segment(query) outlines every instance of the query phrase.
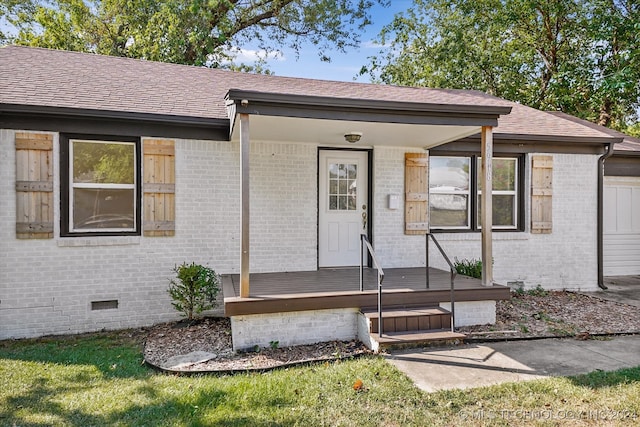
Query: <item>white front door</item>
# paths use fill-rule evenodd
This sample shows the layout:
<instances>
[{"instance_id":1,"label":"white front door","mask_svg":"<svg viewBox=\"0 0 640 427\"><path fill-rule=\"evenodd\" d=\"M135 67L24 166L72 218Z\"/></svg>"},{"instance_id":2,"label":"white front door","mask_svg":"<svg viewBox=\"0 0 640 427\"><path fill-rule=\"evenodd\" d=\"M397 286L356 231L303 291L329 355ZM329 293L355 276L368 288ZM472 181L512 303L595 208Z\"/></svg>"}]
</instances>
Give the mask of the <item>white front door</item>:
<instances>
[{"instance_id":1,"label":"white front door","mask_svg":"<svg viewBox=\"0 0 640 427\"><path fill-rule=\"evenodd\" d=\"M360 264L360 234L367 229L369 218L368 189L368 153L363 151L327 150L321 150L319 154L319 224L318 261L319 267L355 266Z\"/></svg>"}]
</instances>

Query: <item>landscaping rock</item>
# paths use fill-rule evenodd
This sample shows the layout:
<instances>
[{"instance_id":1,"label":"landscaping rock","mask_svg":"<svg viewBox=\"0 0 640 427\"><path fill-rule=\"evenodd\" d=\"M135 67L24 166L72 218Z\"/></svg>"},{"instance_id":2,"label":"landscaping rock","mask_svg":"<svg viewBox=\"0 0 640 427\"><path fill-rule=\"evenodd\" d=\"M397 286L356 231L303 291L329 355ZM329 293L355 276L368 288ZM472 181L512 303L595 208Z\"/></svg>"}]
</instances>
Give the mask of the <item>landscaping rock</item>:
<instances>
[{"instance_id":1,"label":"landscaping rock","mask_svg":"<svg viewBox=\"0 0 640 427\"><path fill-rule=\"evenodd\" d=\"M183 355L178 355L171 357L167 360L159 364L159 367L169 370L181 370L192 365L206 362L217 357L216 354L203 351L196 351Z\"/></svg>"}]
</instances>

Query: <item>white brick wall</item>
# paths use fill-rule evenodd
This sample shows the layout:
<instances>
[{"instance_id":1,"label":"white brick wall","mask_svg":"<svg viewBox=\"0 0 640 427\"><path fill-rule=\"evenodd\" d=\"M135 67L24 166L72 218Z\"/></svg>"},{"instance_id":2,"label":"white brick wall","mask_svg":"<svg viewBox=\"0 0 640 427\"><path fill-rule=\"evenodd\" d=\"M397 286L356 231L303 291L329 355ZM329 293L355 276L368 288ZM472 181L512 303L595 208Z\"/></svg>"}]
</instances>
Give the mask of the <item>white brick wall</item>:
<instances>
[{"instance_id":1,"label":"white brick wall","mask_svg":"<svg viewBox=\"0 0 640 427\"><path fill-rule=\"evenodd\" d=\"M416 148L390 147L375 147L373 155L374 195L373 246L383 268L415 267L425 265L425 237L417 235L404 235L404 165L406 152L425 152ZM388 209L388 194L398 195L400 199L400 207L396 210Z\"/></svg>"},{"instance_id":2,"label":"white brick wall","mask_svg":"<svg viewBox=\"0 0 640 427\"><path fill-rule=\"evenodd\" d=\"M251 256L250 260L252 272L294 271L308 271L317 269L317 146L308 144L274 143L259 142L252 144L250 158L251 198ZM238 251L233 253L234 259L239 259Z\"/></svg>"},{"instance_id":3,"label":"white brick wall","mask_svg":"<svg viewBox=\"0 0 640 427\"><path fill-rule=\"evenodd\" d=\"M527 156L527 165L525 183L525 232L493 232L494 277L496 282L502 284L512 281L523 281L528 288L538 285L551 289L568 289L597 290L597 155L553 154L553 232L549 234L530 234L530 180L531 156ZM374 227L374 246L384 267L424 266L424 236L405 236L402 227L404 216L402 198L404 185L402 173L394 173L395 169L401 167L404 152L409 150L389 148L375 149L376 185L376 209ZM436 236L450 258L467 259L479 259L481 255L481 233L441 233ZM387 210L386 197L387 193L401 194L401 207L397 210ZM431 242L430 250L431 266L449 269Z\"/></svg>"},{"instance_id":4,"label":"white brick wall","mask_svg":"<svg viewBox=\"0 0 640 427\"><path fill-rule=\"evenodd\" d=\"M0 133L0 318L0 339L143 326L178 318L179 314L172 307L166 290L176 264L192 261L213 267L220 274L237 272L239 264L239 156L237 143L216 141L176 140L176 235L172 237L121 237L57 238L46 240L15 240L15 158L14 131L3 129ZM317 151L314 145L267 143L254 143L252 147L252 208L251 217L252 271L289 271L316 269L316 216L317 206L316 177ZM55 236L59 236L59 155L57 134L54 134L54 176ZM118 300L118 309L91 311L91 301Z\"/></svg>"},{"instance_id":5,"label":"white brick wall","mask_svg":"<svg viewBox=\"0 0 640 427\"><path fill-rule=\"evenodd\" d=\"M366 347L377 353L380 347L378 341L372 339L370 332L370 325L371 321L363 313L359 313L357 317L357 336L358 340L362 342Z\"/></svg>"},{"instance_id":6,"label":"white brick wall","mask_svg":"<svg viewBox=\"0 0 640 427\"><path fill-rule=\"evenodd\" d=\"M455 312L455 327L471 326L476 325L494 324L496 321L496 301L463 301L463 302L454 302ZM439 306L451 312L451 306L450 302L444 302Z\"/></svg>"},{"instance_id":7,"label":"white brick wall","mask_svg":"<svg viewBox=\"0 0 640 427\"><path fill-rule=\"evenodd\" d=\"M46 240L15 240L15 161L14 130L0 130L0 339L142 326L178 318L166 291L174 264L192 261L210 266L220 273L237 273L239 266L239 155L237 142L185 140L176 140L176 235L172 237L123 237L57 238ZM519 279L531 287L540 284L546 287L596 289L596 155L556 155L554 161L553 233L549 235L532 235L528 233L494 233L495 277L500 284ZM315 270L317 262L317 146L312 144L253 142L251 148L251 268L253 272ZM384 268L424 265L424 237L403 235L404 153L417 149L377 146L373 153L373 220L374 246ZM480 234L450 234L438 235L450 255L465 258L480 257ZM58 136L54 135L54 176L55 236L59 236L59 161ZM118 299L119 309L91 311L91 301ZM401 201L399 210L387 209L387 194L399 194ZM445 266L433 251L433 266Z\"/></svg>"},{"instance_id":8,"label":"white brick wall","mask_svg":"<svg viewBox=\"0 0 640 427\"><path fill-rule=\"evenodd\" d=\"M332 309L279 313L235 316L231 317L232 337L234 350L250 349L257 345L261 347L268 347L272 341L277 341L280 347L298 345L337 340L351 340L356 338L358 334L358 318L359 310L354 308Z\"/></svg>"}]
</instances>

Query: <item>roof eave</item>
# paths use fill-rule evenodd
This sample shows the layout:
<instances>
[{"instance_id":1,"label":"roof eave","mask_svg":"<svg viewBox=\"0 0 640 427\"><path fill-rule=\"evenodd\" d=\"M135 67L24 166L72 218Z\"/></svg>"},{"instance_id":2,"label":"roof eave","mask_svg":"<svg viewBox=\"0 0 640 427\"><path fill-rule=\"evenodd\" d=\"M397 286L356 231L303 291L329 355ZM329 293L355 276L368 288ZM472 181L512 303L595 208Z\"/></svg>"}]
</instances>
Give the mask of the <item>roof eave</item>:
<instances>
[{"instance_id":1,"label":"roof eave","mask_svg":"<svg viewBox=\"0 0 640 427\"><path fill-rule=\"evenodd\" d=\"M494 132L494 140L517 141L524 143L550 143L548 144L559 143L592 144L593 145L613 144L622 142L624 138L612 137L606 137L563 135L545 135L523 134L500 133L499 128ZM467 139L480 139L480 135L479 134L468 137Z\"/></svg>"},{"instance_id":2,"label":"roof eave","mask_svg":"<svg viewBox=\"0 0 640 427\"><path fill-rule=\"evenodd\" d=\"M230 89L225 97L228 106L234 106L236 113L322 119L417 124L484 126L497 126L499 116L511 113L511 106L443 104L377 100L304 95L296 95L234 89Z\"/></svg>"},{"instance_id":3,"label":"roof eave","mask_svg":"<svg viewBox=\"0 0 640 427\"><path fill-rule=\"evenodd\" d=\"M628 157L633 158L640 157L640 151L624 150L615 150L614 148L614 152L613 155L617 157Z\"/></svg>"},{"instance_id":4,"label":"roof eave","mask_svg":"<svg viewBox=\"0 0 640 427\"><path fill-rule=\"evenodd\" d=\"M136 120L150 122L156 122L187 125L205 125L220 128L224 128L228 126L228 119L209 118L205 117L185 116L127 111L121 111L90 109L49 106L20 104L0 103L0 114L4 113L17 114L38 114L71 117L99 118L123 120Z\"/></svg>"},{"instance_id":5,"label":"roof eave","mask_svg":"<svg viewBox=\"0 0 640 427\"><path fill-rule=\"evenodd\" d=\"M229 132L229 119L192 117L132 112L27 105L0 103L0 128L32 130L89 134L113 134L129 136L144 136L212 140L228 140Z\"/></svg>"}]
</instances>

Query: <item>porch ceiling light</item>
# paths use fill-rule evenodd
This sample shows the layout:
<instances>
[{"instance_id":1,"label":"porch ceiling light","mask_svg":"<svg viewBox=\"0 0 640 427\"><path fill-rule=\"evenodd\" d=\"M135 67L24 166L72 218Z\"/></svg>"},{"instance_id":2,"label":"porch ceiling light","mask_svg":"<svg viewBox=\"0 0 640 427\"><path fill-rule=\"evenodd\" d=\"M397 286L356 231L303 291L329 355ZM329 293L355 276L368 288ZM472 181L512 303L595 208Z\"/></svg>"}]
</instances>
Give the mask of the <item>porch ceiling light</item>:
<instances>
[{"instance_id":1,"label":"porch ceiling light","mask_svg":"<svg viewBox=\"0 0 640 427\"><path fill-rule=\"evenodd\" d=\"M352 132L345 133L344 136L345 140L350 143L354 143L358 142L361 138L363 134L362 132L356 132L352 131Z\"/></svg>"}]
</instances>

